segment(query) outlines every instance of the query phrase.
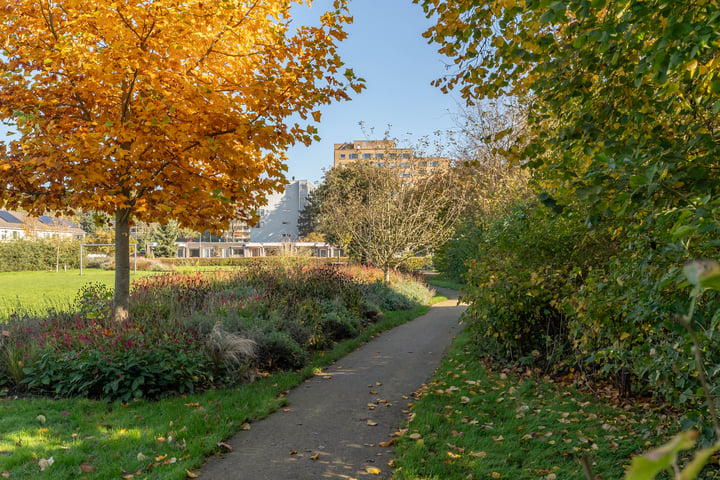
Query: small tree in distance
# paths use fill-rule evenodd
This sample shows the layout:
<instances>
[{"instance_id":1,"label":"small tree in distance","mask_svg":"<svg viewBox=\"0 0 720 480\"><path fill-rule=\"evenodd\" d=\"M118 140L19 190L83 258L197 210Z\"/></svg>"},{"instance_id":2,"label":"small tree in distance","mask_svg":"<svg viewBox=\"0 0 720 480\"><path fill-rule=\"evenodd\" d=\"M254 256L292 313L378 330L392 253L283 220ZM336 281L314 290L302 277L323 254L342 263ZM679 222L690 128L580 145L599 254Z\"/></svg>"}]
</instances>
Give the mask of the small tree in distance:
<instances>
[{"instance_id":1,"label":"small tree in distance","mask_svg":"<svg viewBox=\"0 0 720 480\"><path fill-rule=\"evenodd\" d=\"M390 272L417 254L428 254L444 243L451 235L456 221L464 206L464 197L458 186L452 170L424 178L402 179L392 170L368 164L357 163L342 169L333 169L326 174L324 191L320 208L320 221L321 229L331 241L347 249L351 258L377 266L383 270L387 282Z\"/></svg>"},{"instance_id":2,"label":"small tree in distance","mask_svg":"<svg viewBox=\"0 0 720 480\"><path fill-rule=\"evenodd\" d=\"M154 240L158 243L154 250L154 256L160 258L171 258L177 256L177 248L175 244L178 237L178 223L172 220L163 225L159 225L154 236Z\"/></svg>"},{"instance_id":3,"label":"small tree in distance","mask_svg":"<svg viewBox=\"0 0 720 480\"><path fill-rule=\"evenodd\" d=\"M284 185L286 150L297 142L308 144L318 138L313 124L288 123L289 118L320 120L319 106L348 98L347 90L360 91L363 85L350 69L343 71L336 44L347 36L343 27L351 21L345 0L334 0L332 10L322 14L319 26L291 29L291 4L306 2L266 0L121 0L113 1L41 0L11 2L0 9L0 71L0 120L14 125L20 139L0 145L0 206L25 209L36 214L52 211L71 213L82 208L105 212L114 219L116 254L114 317L118 322L128 317L129 295L129 237L131 222L174 218L193 230L221 229L233 218L253 224L256 218L252 212L265 202L265 196Z\"/></svg>"}]
</instances>

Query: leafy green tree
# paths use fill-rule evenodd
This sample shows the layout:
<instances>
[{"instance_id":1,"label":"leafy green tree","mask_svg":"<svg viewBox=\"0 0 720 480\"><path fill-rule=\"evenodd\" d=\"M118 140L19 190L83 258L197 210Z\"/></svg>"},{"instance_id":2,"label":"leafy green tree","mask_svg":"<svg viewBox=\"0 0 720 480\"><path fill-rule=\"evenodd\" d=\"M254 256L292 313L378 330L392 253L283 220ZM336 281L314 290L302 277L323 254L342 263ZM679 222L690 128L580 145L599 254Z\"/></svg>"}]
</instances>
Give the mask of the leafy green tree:
<instances>
[{"instance_id":1,"label":"leafy green tree","mask_svg":"<svg viewBox=\"0 0 720 480\"><path fill-rule=\"evenodd\" d=\"M154 240L158 243L154 250L154 256L161 258L171 258L177 256L177 248L175 244L178 237L179 230L177 222L172 220L167 223L158 226L154 235Z\"/></svg>"},{"instance_id":2,"label":"leafy green tree","mask_svg":"<svg viewBox=\"0 0 720 480\"><path fill-rule=\"evenodd\" d=\"M319 214L320 198L313 190L307 197L305 206L300 210L297 225L299 237L306 237L312 233L317 233L319 226Z\"/></svg>"},{"instance_id":3,"label":"leafy green tree","mask_svg":"<svg viewBox=\"0 0 720 480\"><path fill-rule=\"evenodd\" d=\"M655 229L659 213L672 215L672 236L665 241L694 240L695 246L706 231L718 232L717 210L720 187L720 124L720 63L717 58L720 23L716 2L621 0L510 1L416 0L437 23L425 33L459 66L455 72L435 82L446 91L457 87L467 101L508 96L522 98L532 94L528 122L528 142L520 144L519 153L532 166L542 169L551 183L547 185L547 201L561 200L564 192L587 207L587 222L595 225L604 217L633 215L655 219L645 223L646 232Z\"/></svg>"}]
</instances>

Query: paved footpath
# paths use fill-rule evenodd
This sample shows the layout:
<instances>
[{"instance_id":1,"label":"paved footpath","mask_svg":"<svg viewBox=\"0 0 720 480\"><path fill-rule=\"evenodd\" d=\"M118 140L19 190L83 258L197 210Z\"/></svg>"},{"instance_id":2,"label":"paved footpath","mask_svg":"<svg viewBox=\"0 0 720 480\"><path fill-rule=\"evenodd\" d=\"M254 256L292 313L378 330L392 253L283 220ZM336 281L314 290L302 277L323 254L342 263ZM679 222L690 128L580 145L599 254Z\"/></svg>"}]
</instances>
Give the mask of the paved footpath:
<instances>
[{"instance_id":1,"label":"paved footpath","mask_svg":"<svg viewBox=\"0 0 720 480\"><path fill-rule=\"evenodd\" d=\"M250 430L240 432L227 442L233 449L228 454L210 459L199 472L201 479L242 480L389 479L393 473L387 462L392 456L392 447L380 447L379 443L388 441L401 425L412 393L431 377L460 328L458 320L465 307L457 304L457 292L438 288L438 293L448 296L449 300L433 306L429 313L379 336L340 360L325 372L306 381L287 395L288 405L265 419L252 424ZM368 467L380 469L380 474L369 474ZM372 410L368 404L377 405Z\"/></svg>"}]
</instances>

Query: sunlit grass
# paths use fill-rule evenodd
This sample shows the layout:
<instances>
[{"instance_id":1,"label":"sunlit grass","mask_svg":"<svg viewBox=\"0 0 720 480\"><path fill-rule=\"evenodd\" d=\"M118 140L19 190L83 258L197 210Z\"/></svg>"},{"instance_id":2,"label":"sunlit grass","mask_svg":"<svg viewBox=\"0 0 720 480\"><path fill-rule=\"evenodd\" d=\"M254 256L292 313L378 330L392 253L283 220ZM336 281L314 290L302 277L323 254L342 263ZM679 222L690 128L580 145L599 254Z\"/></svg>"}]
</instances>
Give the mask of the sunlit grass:
<instances>
[{"instance_id":1,"label":"sunlit grass","mask_svg":"<svg viewBox=\"0 0 720 480\"><path fill-rule=\"evenodd\" d=\"M87 283L96 282L102 283L110 287L114 287L114 271L110 271L95 269L84 269L82 277L79 270L28 272L6 272L0 273L0 318L6 317L13 312L21 312L36 313L40 315L53 310L66 310L73 300L79 289ZM136 275L131 272L131 280L144 276L157 274L157 272L150 272L138 271Z\"/></svg>"},{"instance_id":2,"label":"sunlit grass","mask_svg":"<svg viewBox=\"0 0 720 480\"><path fill-rule=\"evenodd\" d=\"M460 291L464 286L464 284L455 279L451 279L441 274L434 275L430 275L426 276L426 283L433 286L447 288Z\"/></svg>"},{"instance_id":3,"label":"sunlit grass","mask_svg":"<svg viewBox=\"0 0 720 480\"><path fill-rule=\"evenodd\" d=\"M489 371L480 360L468 334L464 333L458 339L431 382L421 391L420 398L412 407L411 419L396 445L395 480L446 480L474 478L504 478L521 480L585 478L580 461L586 455L595 474L607 479L621 478L633 455L648 449L654 439L656 422L647 413L648 409L633 409L610 405L609 399L584 394L570 387L555 383L532 372L527 375Z\"/></svg>"}]
</instances>

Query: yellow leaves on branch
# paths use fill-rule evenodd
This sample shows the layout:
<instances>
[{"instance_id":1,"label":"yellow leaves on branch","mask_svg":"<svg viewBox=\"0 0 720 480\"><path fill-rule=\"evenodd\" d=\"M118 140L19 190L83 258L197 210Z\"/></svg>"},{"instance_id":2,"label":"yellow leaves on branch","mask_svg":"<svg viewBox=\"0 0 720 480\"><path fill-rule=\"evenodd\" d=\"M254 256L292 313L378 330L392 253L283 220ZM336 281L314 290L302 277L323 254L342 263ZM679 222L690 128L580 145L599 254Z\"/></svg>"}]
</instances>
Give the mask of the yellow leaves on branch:
<instances>
[{"instance_id":1,"label":"yellow leaves on branch","mask_svg":"<svg viewBox=\"0 0 720 480\"><path fill-rule=\"evenodd\" d=\"M0 119L17 124L18 139L8 144L5 155L0 156L0 203L6 200L39 204L46 209L90 208L112 212L118 207L131 208L139 219L150 220L163 216L193 217L194 227L216 226L260 205L263 196L284 183L285 149L298 142L310 143L315 135L314 127L288 123L291 117L320 119L320 106L348 98L347 89L362 89L362 81L342 68L336 41L345 37L344 26L351 21L344 0L335 2L332 11L324 13L320 26L289 30L290 3L273 0L156 0L152 2L53 0L38 2L16 2L12 9L0 9L0 42L5 48L0 64L6 75L0 76Z\"/></svg>"}]
</instances>

